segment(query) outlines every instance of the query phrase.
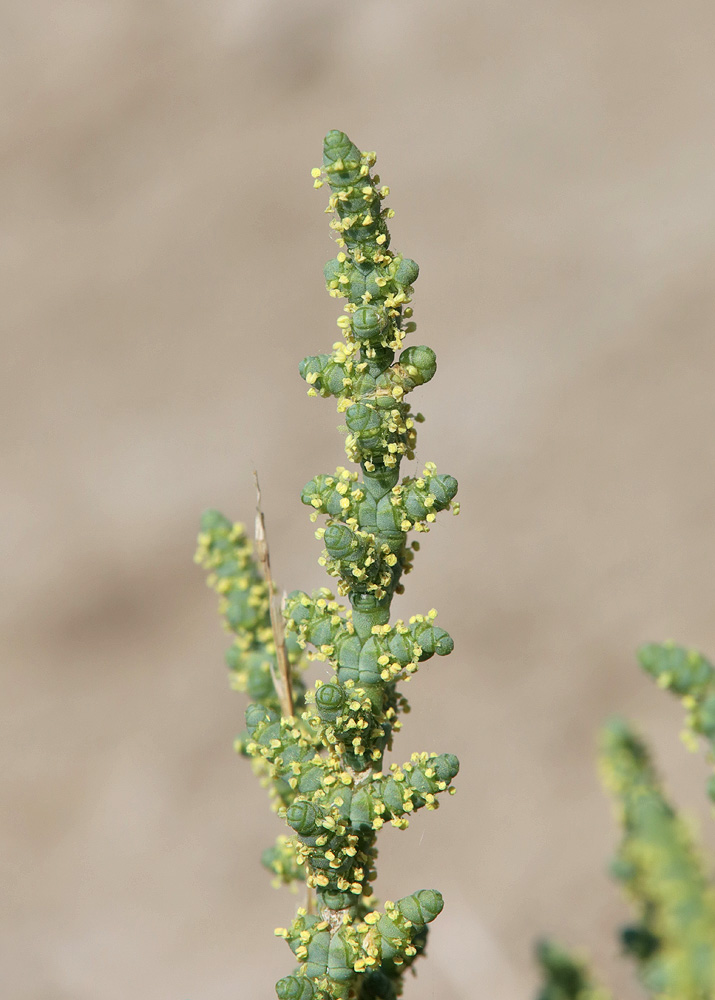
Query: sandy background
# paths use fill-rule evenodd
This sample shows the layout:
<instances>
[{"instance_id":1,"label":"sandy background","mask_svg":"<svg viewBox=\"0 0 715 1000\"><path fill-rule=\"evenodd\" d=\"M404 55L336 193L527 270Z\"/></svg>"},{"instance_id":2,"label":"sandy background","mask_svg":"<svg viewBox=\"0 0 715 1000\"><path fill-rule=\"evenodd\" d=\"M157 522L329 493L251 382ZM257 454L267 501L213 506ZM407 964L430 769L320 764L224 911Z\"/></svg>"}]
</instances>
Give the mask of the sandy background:
<instances>
[{"instance_id":1,"label":"sandy background","mask_svg":"<svg viewBox=\"0 0 715 1000\"><path fill-rule=\"evenodd\" d=\"M231 744L242 725L243 699L227 689L215 603L191 561L198 516L206 505L251 518L253 466L260 470L276 575L287 589L322 585L317 544L297 494L307 478L342 461L332 402L307 399L296 363L334 340L335 303L323 291L321 267L331 252L322 192L310 188L325 130L340 126L363 148L378 149L381 178L392 187L394 245L422 264L415 302L419 339L438 351L439 375L415 400L427 415L417 456L459 477L463 512L428 536L399 610L407 614L437 606L458 647L451 658L426 666L410 690L413 709L398 755L425 748L455 751L464 762L457 796L404 832L385 833L379 892L392 898L428 885L442 888L448 902L409 998L528 998L533 992L532 941L543 931L589 947L603 975L623 999L638 996L611 932L627 912L604 872L615 832L592 765L597 727L615 709L637 719L652 740L676 798L709 822L701 793L706 767L678 742L681 710L640 675L631 652L644 638L674 637L715 652L713 585L715 290L715 14L711 3L646 0L384 3L115 0L0 4L2 284L2 736L2 996L15 1000L264 1000L292 962L272 927L290 920L294 899L272 891L256 859L280 828Z\"/></svg>"}]
</instances>

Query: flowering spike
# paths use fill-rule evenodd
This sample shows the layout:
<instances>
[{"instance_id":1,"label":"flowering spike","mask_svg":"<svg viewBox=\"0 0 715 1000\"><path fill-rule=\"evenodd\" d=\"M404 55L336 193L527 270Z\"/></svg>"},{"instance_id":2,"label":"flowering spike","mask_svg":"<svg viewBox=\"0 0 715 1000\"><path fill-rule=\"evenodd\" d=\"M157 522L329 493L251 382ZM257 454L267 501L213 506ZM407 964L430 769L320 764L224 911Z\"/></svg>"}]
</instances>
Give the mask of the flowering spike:
<instances>
[{"instance_id":1,"label":"flowering spike","mask_svg":"<svg viewBox=\"0 0 715 1000\"><path fill-rule=\"evenodd\" d=\"M381 205L388 192L373 172L375 153L361 153L345 134L334 129L325 138L322 167L313 170L314 186L331 188L328 207L340 252L324 269L328 292L346 301L337 325L342 337L329 352L310 355L298 367L311 395L334 396L346 425L346 457L357 469L339 467L334 474L315 475L302 491L301 500L326 522L316 531L325 548L319 561L337 582L338 600L330 591L292 592L283 602L288 666L283 670L293 690L292 715L276 689L276 649L271 622L272 592L242 527L211 511L202 523L197 560L207 569L227 624L236 637L228 656L236 686L250 694L245 731L236 742L237 751L251 758L288 830L262 860L278 884L305 881L310 905L300 909L289 930L281 931L299 963L296 970L275 985L280 1000L389 1000L402 994L402 974L424 950L428 924L442 909L442 896L426 889L377 911L371 889L375 874L377 832L386 821L405 829L410 814L420 808L435 809L460 768L454 754L421 753L383 773L383 760L408 706L398 688L425 660L452 652L452 637L434 623L436 611L391 623L390 606L420 545L408 542L409 532L426 532L440 511L454 509L458 482L428 462L420 474L401 475L401 463L413 458L419 415L412 415L407 396L434 378L437 358L429 347L403 344L415 328L410 302L419 267L392 249L387 222L393 213ZM328 663L333 676L306 692L302 672L315 659Z\"/></svg>"},{"instance_id":2,"label":"flowering spike","mask_svg":"<svg viewBox=\"0 0 715 1000\"><path fill-rule=\"evenodd\" d=\"M702 1000L715 996L715 889L691 829L666 797L644 741L622 720L614 718L604 730L601 741L600 763L604 784L615 800L623 836L611 868L613 876L622 883L635 912L635 918L619 931L621 950L634 961L644 992L657 1000ZM646 645L638 652L641 665L662 686L681 696L689 713L688 732L705 736L712 744L715 731L709 726L709 703L713 697L714 667L698 653L668 643ZM608 995L593 983L585 965L554 944L542 944L537 952L544 980L538 1000L607 1000Z\"/></svg>"}]
</instances>

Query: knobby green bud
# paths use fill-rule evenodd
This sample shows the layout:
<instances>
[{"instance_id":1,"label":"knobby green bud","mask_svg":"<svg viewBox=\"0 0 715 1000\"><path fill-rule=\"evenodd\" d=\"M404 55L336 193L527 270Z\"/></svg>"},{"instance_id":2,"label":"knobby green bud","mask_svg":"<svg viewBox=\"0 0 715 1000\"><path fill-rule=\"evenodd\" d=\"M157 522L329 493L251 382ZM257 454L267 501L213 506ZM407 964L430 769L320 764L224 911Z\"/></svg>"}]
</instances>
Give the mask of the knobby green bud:
<instances>
[{"instance_id":1,"label":"knobby green bud","mask_svg":"<svg viewBox=\"0 0 715 1000\"><path fill-rule=\"evenodd\" d=\"M315 994L312 980L293 976L282 978L276 985L276 992L279 1000L314 1000Z\"/></svg>"}]
</instances>

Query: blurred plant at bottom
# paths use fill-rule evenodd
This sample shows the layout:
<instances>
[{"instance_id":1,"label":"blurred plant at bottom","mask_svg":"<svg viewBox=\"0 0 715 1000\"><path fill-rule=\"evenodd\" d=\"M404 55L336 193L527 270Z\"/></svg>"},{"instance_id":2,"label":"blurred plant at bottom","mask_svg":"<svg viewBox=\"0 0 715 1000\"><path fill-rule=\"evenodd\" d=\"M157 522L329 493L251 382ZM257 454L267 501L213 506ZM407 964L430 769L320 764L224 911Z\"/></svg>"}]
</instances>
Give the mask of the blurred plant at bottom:
<instances>
[{"instance_id":1,"label":"blurred plant at bottom","mask_svg":"<svg viewBox=\"0 0 715 1000\"><path fill-rule=\"evenodd\" d=\"M623 837L612 864L612 875L621 882L634 911L634 920L619 931L622 952L633 961L640 984L647 995L658 1000L711 1000L715 995L715 887L691 828L666 797L644 741L625 721L616 718L606 726L601 737L600 769L605 786L613 798ZM645 645L638 654L642 668L663 688L680 697L687 713L683 740L690 750L698 749L698 736L709 742L708 759L715 762L715 668L700 653L668 643ZM585 961L548 940L537 947L537 958L543 977L538 1000L608 1000L610 993L595 983ZM711 775L708 785L708 796L715 802L715 781Z\"/></svg>"}]
</instances>

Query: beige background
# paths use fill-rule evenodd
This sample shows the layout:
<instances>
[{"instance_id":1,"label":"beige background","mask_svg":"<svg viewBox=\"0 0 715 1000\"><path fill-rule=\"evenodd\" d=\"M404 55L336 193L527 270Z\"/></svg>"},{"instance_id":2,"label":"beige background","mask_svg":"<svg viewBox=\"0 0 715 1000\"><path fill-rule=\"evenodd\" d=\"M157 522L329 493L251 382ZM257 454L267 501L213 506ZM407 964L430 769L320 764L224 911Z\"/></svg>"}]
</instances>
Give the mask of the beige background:
<instances>
[{"instance_id":1,"label":"beige background","mask_svg":"<svg viewBox=\"0 0 715 1000\"><path fill-rule=\"evenodd\" d=\"M458 795L405 833L385 832L379 891L389 898L434 884L448 899L410 1000L529 997L533 992L532 941L545 931L586 947L621 998L638 996L611 932L628 912L604 872L615 835L592 761L598 725L613 710L635 718L651 738L676 798L708 824L701 788L707 768L678 743L681 710L638 672L632 653L641 640L671 636L715 652L713 504L715 181L715 15L710 2L651 0L444 0L440 4L255 0L7 0L0 6L3 386L2 727L2 995L13 1000L263 1000L292 962L271 929L290 919L295 900L270 889L257 857L281 828L230 745L242 725L243 699L227 689L215 603L191 561L199 511L207 505L250 519L253 466L260 470L276 575L286 588L321 586L317 544L297 494L307 478L342 461L332 402L307 399L296 362L335 340L336 305L323 291L321 267L331 252L322 192L310 188L325 129L343 127L362 148L377 148L382 179L392 186L394 245L422 264L415 302L419 340L436 348L441 369L417 402L427 415L417 456L459 477L463 512L427 537L400 609L407 614L437 605L458 646L450 659L427 664L410 691L414 708L397 755L424 748L455 751L463 762Z\"/></svg>"}]
</instances>

